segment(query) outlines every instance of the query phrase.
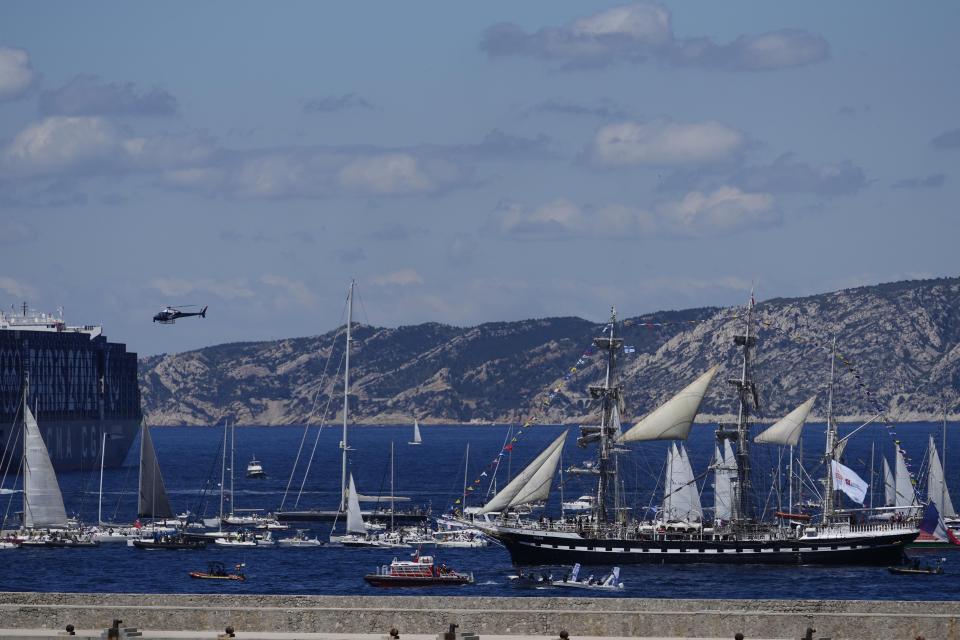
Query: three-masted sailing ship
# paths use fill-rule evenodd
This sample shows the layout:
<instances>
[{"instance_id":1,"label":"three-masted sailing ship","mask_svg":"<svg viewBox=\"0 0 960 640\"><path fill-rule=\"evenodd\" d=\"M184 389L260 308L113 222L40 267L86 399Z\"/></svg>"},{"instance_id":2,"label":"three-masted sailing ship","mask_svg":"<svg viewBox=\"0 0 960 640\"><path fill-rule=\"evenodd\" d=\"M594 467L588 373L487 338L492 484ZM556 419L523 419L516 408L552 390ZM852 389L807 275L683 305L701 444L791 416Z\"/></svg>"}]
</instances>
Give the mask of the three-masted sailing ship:
<instances>
[{"instance_id":1,"label":"three-masted sailing ship","mask_svg":"<svg viewBox=\"0 0 960 640\"><path fill-rule=\"evenodd\" d=\"M624 432L619 422L625 408L623 389L618 378L618 356L623 350L623 340L616 335L617 319L613 308L609 324L593 343L607 360L603 383L589 388L591 397L600 404L600 426L582 426L578 446L597 446L597 486L591 514L574 518L523 520L512 508L546 495L564 437L558 438L517 478L492 498L480 512L498 516L485 522L476 519L473 524L506 546L515 565L588 563L592 564L661 563L887 564L899 562L906 544L918 537L918 527L901 518L878 522L855 518L868 524L856 524L852 513L837 508L836 490L852 491L849 482L858 478L839 461L848 437L839 440L835 422L828 418L822 513L816 521L781 512L773 523L757 515L751 472L751 446L753 442L793 447L815 399L810 399L751 441L752 415L757 404L757 388L751 377L751 358L757 339L752 333L753 303L751 298L745 334L733 336L743 355L740 376L729 381L736 389L739 402L737 423L718 427L714 470L716 485L713 522L704 516L691 466L683 445L708 387L720 367L713 366L672 398ZM617 450L629 442L670 440L663 502L655 519L633 521L623 503L618 477Z\"/></svg>"}]
</instances>

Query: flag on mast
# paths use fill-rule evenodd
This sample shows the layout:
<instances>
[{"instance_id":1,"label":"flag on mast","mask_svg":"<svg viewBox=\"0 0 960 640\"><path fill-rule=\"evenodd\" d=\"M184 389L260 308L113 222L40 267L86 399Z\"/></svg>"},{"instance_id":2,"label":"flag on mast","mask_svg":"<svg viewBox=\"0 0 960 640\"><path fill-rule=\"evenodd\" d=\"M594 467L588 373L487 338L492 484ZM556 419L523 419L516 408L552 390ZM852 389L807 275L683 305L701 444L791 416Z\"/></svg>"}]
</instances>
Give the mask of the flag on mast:
<instances>
[{"instance_id":1,"label":"flag on mast","mask_svg":"<svg viewBox=\"0 0 960 640\"><path fill-rule=\"evenodd\" d=\"M834 488L843 492L855 502L862 505L865 499L869 485L851 469L840 463L835 460L831 460L834 483Z\"/></svg>"}]
</instances>

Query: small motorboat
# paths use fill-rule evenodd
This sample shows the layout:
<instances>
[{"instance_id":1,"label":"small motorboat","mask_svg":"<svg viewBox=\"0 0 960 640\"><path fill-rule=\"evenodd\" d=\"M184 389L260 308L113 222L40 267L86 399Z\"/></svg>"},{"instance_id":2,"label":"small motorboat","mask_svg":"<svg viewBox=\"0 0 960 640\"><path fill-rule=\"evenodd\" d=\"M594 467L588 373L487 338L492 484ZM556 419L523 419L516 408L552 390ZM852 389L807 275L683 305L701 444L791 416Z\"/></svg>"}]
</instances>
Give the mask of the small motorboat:
<instances>
[{"instance_id":1,"label":"small motorboat","mask_svg":"<svg viewBox=\"0 0 960 640\"><path fill-rule=\"evenodd\" d=\"M587 589L612 591L624 589L624 583L620 581L620 567L613 567L612 572L603 578L595 579L592 575L585 579L579 579L579 573L582 566L578 563L575 564L571 573L560 580L553 580L550 585L557 587Z\"/></svg>"},{"instance_id":2,"label":"small motorboat","mask_svg":"<svg viewBox=\"0 0 960 640\"><path fill-rule=\"evenodd\" d=\"M317 538L308 538L303 530L297 530L293 536L286 538L282 538L277 541L280 546L285 547L310 547L323 546L325 543Z\"/></svg>"},{"instance_id":3,"label":"small motorboat","mask_svg":"<svg viewBox=\"0 0 960 640\"><path fill-rule=\"evenodd\" d=\"M416 553L411 561L402 561L394 558L390 565L384 565L378 568L375 573L365 575L364 580L373 586L384 587L395 587L474 584L474 578L472 573L461 573L447 567L444 563L436 567L432 556L423 556Z\"/></svg>"},{"instance_id":4,"label":"small motorboat","mask_svg":"<svg viewBox=\"0 0 960 640\"><path fill-rule=\"evenodd\" d=\"M512 586L519 587L532 587L540 589L551 588L554 579L552 574L546 574L538 572L532 572L519 570L517 574L507 576Z\"/></svg>"},{"instance_id":5,"label":"small motorboat","mask_svg":"<svg viewBox=\"0 0 960 640\"><path fill-rule=\"evenodd\" d=\"M596 499L591 495L583 495L573 501L562 502L562 507L563 511L571 511L582 512L591 510L593 507Z\"/></svg>"},{"instance_id":6,"label":"small motorboat","mask_svg":"<svg viewBox=\"0 0 960 640\"><path fill-rule=\"evenodd\" d=\"M260 478L262 479L267 477L261 463L254 457L247 466L246 471L246 478Z\"/></svg>"},{"instance_id":7,"label":"small motorboat","mask_svg":"<svg viewBox=\"0 0 960 640\"><path fill-rule=\"evenodd\" d=\"M227 572L223 562L208 562L208 571L193 571L189 572L190 578L201 579L221 580L244 581L246 578L243 569L246 563L239 563L234 566L234 573Z\"/></svg>"},{"instance_id":8,"label":"small motorboat","mask_svg":"<svg viewBox=\"0 0 960 640\"><path fill-rule=\"evenodd\" d=\"M174 536L157 536L150 538L130 539L127 545L142 549L190 550L206 549L207 541L186 538L182 535Z\"/></svg>"},{"instance_id":9,"label":"small motorboat","mask_svg":"<svg viewBox=\"0 0 960 640\"><path fill-rule=\"evenodd\" d=\"M908 565L887 567L889 572L896 575L940 575L944 573L942 564L945 562L946 558L940 558L935 565L921 565L919 559L914 559L912 563Z\"/></svg>"},{"instance_id":10,"label":"small motorboat","mask_svg":"<svg viewBox=\"0 0 960 640\"><path fill-rule=\"evenodd\" d=\"M433 538L437 547L456 548L481 548L490 546L490 539L477 529L463 529L454 531L438 532L434 532Z\"/></svg>"}]
</instances>

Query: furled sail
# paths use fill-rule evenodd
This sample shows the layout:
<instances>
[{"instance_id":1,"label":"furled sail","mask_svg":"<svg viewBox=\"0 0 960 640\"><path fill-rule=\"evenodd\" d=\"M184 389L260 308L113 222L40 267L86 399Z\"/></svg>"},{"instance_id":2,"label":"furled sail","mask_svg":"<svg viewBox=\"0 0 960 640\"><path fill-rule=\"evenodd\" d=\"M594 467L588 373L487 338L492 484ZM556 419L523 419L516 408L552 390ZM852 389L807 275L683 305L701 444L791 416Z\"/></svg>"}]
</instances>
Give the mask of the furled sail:
<instances>
[{"instance_id":1,"label":"furled sail","mask_svg":"<svg viewBox=\"0 0 960 640\"><path fill-rule=\"evenodd\" d=\"M943 468L932 435L929 439L929 458L927 480L927 499L935 503L941 516L947 518L951 518L957 516L953 505L948 488L944 480Z\"/></svg>"},{"instance_id":2,"label":"furled sail","mask_svg":"<svg viewBox=\"0 0 960 640\"><path fill-rule=\"evenodd\" d=\"M884 484L885 494L885 498L884 505L889 507L896 505L896 487L894 477L886 458L884 456L883 461Z\"/></svg>"},{"instance_id":3,"label":"furled sail","mask_svg":"<svg viewBox=\"0 0 960 640\"><path fill-rule=\"evenodd\" d=\"M24 523L26 528L65 528L68 523L62 496L48 451L44 443L36 420L28 405L24 402Z\"/></svg>"},{"instance_id":4,"label":"furled sail","mask_svg":"<svg viewBox=\"0 0 960 640\"><path fill-rule=\"evenodd\" d=\"M513 504L513 500L520 494L537 474L540 468L544 466L558 448L562 445L568 433L564 432L540 454L509 483L478 511L482 514L497 511L503 511Z\"/></svg>"},{"instance_id":5,"label":"furled sail","mask_svg":"<svg viewBox=\"0 0 960 640\"><path fill-rule=\"evenodd\" d=\"M509 503L509 508L548 499L551 488L561 456L566 437L566 431L552 443L550 448L551 452L543 464Z\"/></svg>"},{"instance_id":6,"label":"furled sail","mask_svg":"<svg viewBox=\"0 0 960 640\"><path fill-rule=\"evenodd\" d=\"M141 440L139 482L138 516L162 519L174 517L167 495L150 433L148 427L144 424L141 431Z\"/></svg>"},{"instance_id":7,"label":"furled sail","mask_svg":"<svg viewBox=\"0 0 960 640\"><path fill-rule=\"evenodd\" d=\"M896 493L896 501L895 506L899 507L910 506L914 506L916 502L915 492L904 457L899 445L896 445L896 452L895 483ZM907 509L902 511L898 510L898 512L907 513Z\"/></svg>"},{"instance_id":8,"label":"furled sail","mask_svg":"<svg viewBox=\"0 0 960 640\"><path fill-rule=\"evenodd\" d=\"M348 504L346 522L346 529L348 533L354 533L365 534L367 530L361 514L361 510L357 496L357 492L353 477L351 472L349 479L349 487Z\"/></svg>"},{"instance_id":9,"label":"furled sail","mask_svg":"<svg viewBox=\"0 0 960 640\"><path fill-rule=\"evenodd\" d=\"M715 446L714 478L714 517L718 520L732 520L733 487L732 481L737 475L737 466L729 440L724 440L724 453L721 457L720 448Z\"/></svg>"},{"instance_id":10,"label":"furled sail","mask_svg":"<svg viewBox=\"0 0 960 640\"><path fill-rule=\"evenodd\" d=\"M719 365L715 365L676 395L644 418L623 434L619 440L623 442L657 440L684 440L688 437L691 425L709 385L719 368Z\"/></svg>"},{"instance_id":11,"label":"furled sail","mask_svg":"<svg viewBox=\"0 0 960 640\"><path fill-rule=\"evenodd\" d=\"M756 437L754 442L761 443L796 446L799 440L803 427L816 399L816 395L814 395L777 422Z\"/></svg>"}]
</instances>

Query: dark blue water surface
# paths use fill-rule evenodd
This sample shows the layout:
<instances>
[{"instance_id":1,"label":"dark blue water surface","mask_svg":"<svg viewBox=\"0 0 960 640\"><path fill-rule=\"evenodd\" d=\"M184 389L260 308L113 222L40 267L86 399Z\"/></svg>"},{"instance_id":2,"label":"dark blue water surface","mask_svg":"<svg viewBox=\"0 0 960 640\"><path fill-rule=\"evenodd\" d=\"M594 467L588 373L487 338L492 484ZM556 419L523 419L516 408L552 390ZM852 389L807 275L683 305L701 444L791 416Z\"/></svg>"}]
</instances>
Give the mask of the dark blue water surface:
<instances>
[{"instance_id":1,"label":"dark blue water surface","mask_svg":"<svg viewBox=\"0 0 960 640\"><path fill-rule=\"evenodd\" d=\"M231 550L211 547L201 551L144 551L122 545L103 545L95 549L0 550L0 590L33 591L208 592L326 594L372 594L384 592L363 582L362 575L408 550L347 549L334 547ZM622 568L626 596L681 598L803 598L953 600L960 594L960 554L942 550L923 554L930 559L946 555L945 576L892 576L882 567L847 567L671 565L636 565ZM350 429L351 470L363 495L389 494L390 444L395 443L396 494L411 497L412 504L431 505L435 513L448 509L463 491L465 448L470 443L468 483L483 494L508 430L503 426L422 426L423 445L411 447L412 426L383 426ZM151 430L173 509L214 515L218 512L223 428L170 427ZM279 509L303 433L303 427L244 427L236 429L235 508ZM431 594L540 596L564 594L551 590L520 589L510 586L507 576L515 572L505 549L495 546L484 549L452 549L436 551L437 560L475 575L475 586L428 588ZM873 479L882 503L881 454L892 460L895 437L911 457L911 471L920 472L930 433L941 443L940 424L899 425L895 436L883 425L870 425L854 438L846 451L846 464L868 477L873 443L875 474ZM321 430L313 463L298 504L296 494L318 429L312 428L285 509L336 508L340 475L339 428ZM668 442L635 444L620 460L628 504L638 513L659 501L657 486ZM124 466L104 472L103 512L105 519L130 522L136 513L138 446L134 446ZM59 474L67 510L92 523L97 519L99 468ZM500 467L500 485L504 484L508 465L515 473L564 429L558 426L539 426L526 429ZM209 560L247 563L247 582L227 584L190 580L188 571L205 568ZM688 447L695 473L702 473L713 455L713 428L695 425ZM805 438L806 469L816 478L822 477L823 425L808 425ZM755 446L754 476L757 484L768 488L775 482L778 448ZM960 444L954 440L948 424L947 480L956 500L960 499L960 464L953 452ZM592 490L590 476L565 475L564 497L569 500ZM575 447L576 429L570 428L563 465L579 464L594 452ZM264 480L247 480L242 472L254 454L270 476ZM769 512L778 508L776 493L758 490L757 502ZM302 526L325 539L329 534L329 524L307 522ZM704 506L712 504L710 477L700 480ZM560 491L553 490L547 513L559 513ZM391 590L396 594L423 594L425 588ZM12 497L11 512L20 511L19 496ZM586 572L602 573L606 569L586 567ZM485 469L481 484L473 483Z\"/></svg>"}]
</instances>

